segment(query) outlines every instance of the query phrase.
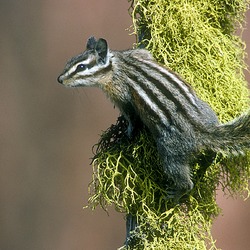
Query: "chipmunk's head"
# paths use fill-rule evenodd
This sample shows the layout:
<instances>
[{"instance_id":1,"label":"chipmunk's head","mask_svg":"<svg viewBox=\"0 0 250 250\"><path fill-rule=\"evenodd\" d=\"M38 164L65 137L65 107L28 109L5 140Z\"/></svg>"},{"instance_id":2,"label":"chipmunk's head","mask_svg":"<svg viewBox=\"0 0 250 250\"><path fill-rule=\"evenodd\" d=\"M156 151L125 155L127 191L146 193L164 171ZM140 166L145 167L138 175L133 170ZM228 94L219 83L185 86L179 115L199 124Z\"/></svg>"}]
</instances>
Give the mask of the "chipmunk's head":
<instances>
[{"instance_id":1,"label":"chipmunk's head","mask_svg":"<svg viewBox=\"0 0 250 250\"><path fill-rule=\"evenodd\" d=\"M108 46L106 40L101 38L97 41L94 37L90 37L87 42L86 50L82 53L74 57L67 63L63 72L58 78L58 82L64 85L69 87L86 86L97 86L100 82L107 74L110 70L111 67L109 57L109 51Z\"/></svg>"}]
</instances>

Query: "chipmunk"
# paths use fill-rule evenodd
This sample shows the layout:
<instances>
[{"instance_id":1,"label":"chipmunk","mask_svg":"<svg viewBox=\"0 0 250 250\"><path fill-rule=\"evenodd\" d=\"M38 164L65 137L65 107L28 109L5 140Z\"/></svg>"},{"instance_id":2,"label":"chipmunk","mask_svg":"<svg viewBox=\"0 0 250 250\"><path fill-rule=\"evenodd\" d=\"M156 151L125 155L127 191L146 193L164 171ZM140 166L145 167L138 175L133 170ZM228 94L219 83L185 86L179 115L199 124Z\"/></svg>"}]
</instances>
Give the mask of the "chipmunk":
<instances>
[{"instance_id":1,"label":"chipmunk","mask_svg":"<svg viewBox=\"0 0 250 250\"><path fill-rule=\"evenodd\" d=\"M215 113L207 103L201 100L190 86L175 73L155 61L150 52L144 49L134 49L122 51L113 51L108 48L107 41L101 38L97 40L94 37L88 38L86 50L82 53L71 59L67 64L63 72L58 78L58 82L68 87L74 87L93 86L101 88L115 105L118 107L128 122L128 136L131 136L134 128L136 127L137 121L141 121L148 129L152 134L157 146L158 151L163 164L164 174L173 181L174 196L179 197L191 190L194 186L191 178L190 159L196 156L201 150L211 150L215 152L240 152L250 146L250 112L232 121L225 124L220 124Z\"/></svg>"}]
</instances>

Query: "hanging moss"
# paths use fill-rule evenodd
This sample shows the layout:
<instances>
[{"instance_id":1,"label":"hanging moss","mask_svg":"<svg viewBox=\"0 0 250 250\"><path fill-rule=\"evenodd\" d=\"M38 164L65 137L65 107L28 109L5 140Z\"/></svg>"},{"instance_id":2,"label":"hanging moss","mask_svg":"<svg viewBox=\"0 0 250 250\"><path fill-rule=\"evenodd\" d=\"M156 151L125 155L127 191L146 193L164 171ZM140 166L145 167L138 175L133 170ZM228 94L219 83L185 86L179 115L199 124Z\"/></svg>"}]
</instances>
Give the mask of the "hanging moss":
<instances>
[{"instance_id":1,"label":"hanging moss","mask_svg":"<svg viewBox=\"0 0 250 250\"><path fill-rule=\"evenodd\" d=\"M196 164L195 168L197 181L194 181L196 186L193 192L192 196L184 198L184 202L179 205L173 204L171 200L167 199L167 194L164 188L165 178L163 174L161 162L158 155L154 140L146 130L142 130L134 137L132 141L127 138L125 134L127 126L126 122L123 117L120 117L116 125L111 126L102 136L101 140L98 145L97 153L93 162L94 170L93 182L90 186L92 195L89 200L89 204L93 209L100 204L105 210L108 205L114 205L117 211L136 216L140 226L133 232L131 236L133 243L130 249L196 249L205 249L205 242L209 242L212 247L214 245L210 233L211 218L215 216L219 213L219 209L215 201L214 191L220 172L219 164L214 163L214 168L207 172L207 176L204 176L205 167L202 172L201 167Z\"/></svg>"},{"instance_id":2,"label":"hanging moss","mask_svg":"<svg viewBox=\"0 0 250 250\"><path fill-rule=\"evenodd\" d=\"M164 186L169 180L163 175L162 166L153 138L146 128L142 128L132 139L127 138L126 133L127 123L124 118L120 117L115 125L111 126L102 136L98 144L93 162L93 180L90 186L91 197L89 199L89 206L94 208L100 204L105 210L108 205L114 205L118 211L135 216L139 224L131 234L127 249L217 249L211 236L210 229L213 218L219 214L220 210L215 199L215 193L219 183L225 192L233 195L238 194L248 196L248 182L250 175L249 152L241 156L233 156L229 158L209 152L201 152L196 162L192 165L194 188L190 195L183 197L178 205L168 198ZM247 84L244 78L243 70L247 67L244 63L244 45L240 37L235 35L236 28L241 29L244 18L244 13L247 9L249 1L185 0L135 0L133 4L131 13L134 23L135 32L138 38L138 46L146 47L154 56L157 60L181 75L187 82L191 84L201 99L207 101L217 113L221 123L230 120L246 110L249 105Z\"/></svg>"}]
</instances>

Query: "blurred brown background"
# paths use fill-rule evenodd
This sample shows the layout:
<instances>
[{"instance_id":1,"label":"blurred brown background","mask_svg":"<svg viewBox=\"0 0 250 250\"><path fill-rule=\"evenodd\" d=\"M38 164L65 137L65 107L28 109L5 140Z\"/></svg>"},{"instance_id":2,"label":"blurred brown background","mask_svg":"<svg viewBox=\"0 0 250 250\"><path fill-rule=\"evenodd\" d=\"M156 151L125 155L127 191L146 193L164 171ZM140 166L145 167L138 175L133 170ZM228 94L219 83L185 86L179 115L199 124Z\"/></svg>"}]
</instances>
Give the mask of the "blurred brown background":
<instances>
[{"instance_id":1,"label":"blurred brown background","mask_svg":"<svg viewBox=\"0 0 250 250\"><path fill-rule=\"evenodd\" d=\"M74 0L48 1L10 0L0 2L0 113L1 117L0 130L0 250L22 250L81 250L85 249L96 250L112 250L122 245L125 237L125 222L122 214L118 214L110 207L109 216L99 208L93 212L88 209L83 210L82 207L87 204L88 194L88 185L91 179L92 169L90 165L92 154L91 148L98 140L98 135L117 119L118 112L98 89L67 89L57 83L56 79L68 59L82 51L89 36L106 37L112 49L123 49L130 48L135 40L125 29L131 25L131 20L128 14L129 3L125 0L86 1ZM226 199L219 193L218 200L224 210L224 216L217 219L214 225L213 231L218 247L228 250L242 250L249 249L250 223L250 201ZM249 28L244 34L249 50L250 46ZM250 11L248 17L250 23Z\"/></svg>"}]
</instances>

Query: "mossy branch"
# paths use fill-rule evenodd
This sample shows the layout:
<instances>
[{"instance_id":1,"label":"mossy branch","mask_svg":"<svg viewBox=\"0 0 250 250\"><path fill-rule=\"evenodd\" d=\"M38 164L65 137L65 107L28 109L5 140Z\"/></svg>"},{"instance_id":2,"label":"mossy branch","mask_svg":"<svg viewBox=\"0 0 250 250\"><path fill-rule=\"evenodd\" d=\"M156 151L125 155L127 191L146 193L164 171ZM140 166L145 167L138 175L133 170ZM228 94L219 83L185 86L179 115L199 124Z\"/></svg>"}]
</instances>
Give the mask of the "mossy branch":
<instances>
[{"instance_id":1,"label":"mossy branch","mask_svg":"<svg viewBox=\"0 0 250 250\"><path fill-rule=\"evenodd\" d=\"M89 206L93 208L100 205L105 209L112 204L119 211L136 218L136 229L131 232L124 248L137 249L217 249L211 235L210 230L213 218L219 214L220 210L215 199L216 190L220 184L224 191L232 195L239 194L249 197L249 190L248 181L250 176L249 151L245 155L228 157L210 152L200 152L200 156L192 166L194 188L190 195L182 198L181 202L177 205L171 200L167 199L166 185L171 185L171 181L163 175L162 166L153 138L146 128L142 128L131 140L126 135L127 123L124 117L119 117L116 125L113 125L101 136L93 162L93 180L90 185L91 193L89 200ZM191 84L201 98L209 103L217 113L222 123L237 116L249 107L249 94L243 72L246 67L244 60L245 55L244 44L239 36L235 35L236 28L242 29L242 25L249 1L237 0L233 1L216 1L210 0L194 1L180 0L176 1L156 0L134 0L131 13L134 23L135 32L140 41L138 46L143 46L150 50L156 59L179 74Z\"/></svg>"}]
</instances>

